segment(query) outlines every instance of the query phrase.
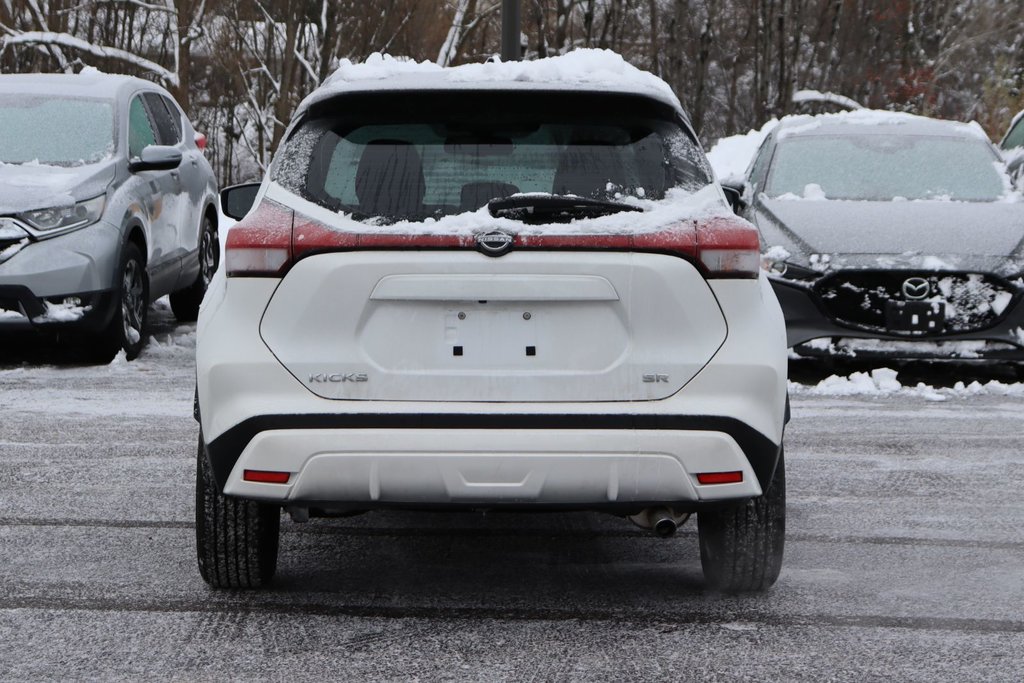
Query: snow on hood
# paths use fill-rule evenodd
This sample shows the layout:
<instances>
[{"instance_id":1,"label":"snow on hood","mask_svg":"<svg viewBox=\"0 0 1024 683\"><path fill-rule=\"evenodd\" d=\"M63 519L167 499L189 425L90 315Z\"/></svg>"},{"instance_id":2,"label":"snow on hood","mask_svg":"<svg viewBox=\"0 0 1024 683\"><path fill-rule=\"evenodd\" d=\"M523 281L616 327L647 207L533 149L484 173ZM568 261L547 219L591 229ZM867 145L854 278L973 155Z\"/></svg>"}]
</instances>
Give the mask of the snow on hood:
<instances>
[{"instance_id":1,"label":"snow on hood","mask_svg":"<svg viewBox=\"0 0 1024 683\"><path fill-rule=\"evenodd\" d=\"M377 53L371 55L362 63L355 64L345 58L331 76L299 106L299 112L314 103L341 93L361 91L470 89L544 89L548 88L643 94L658 99L679 109L679 101L670 87L660 78L629 63L620 55L610 50L592 49L579 49L560 56L527 61L476 63L444 68L430 61L419 61Z\"/></svg>"},{"instance_id":2,"label":"snow on hood","mask_svg":"<svg viewBox=\"0 0 1024 683\"><path fill-rule=\"evenodd\" d=\"M570 223L528 224L508 218L497 218L491 215L486 206L474 211L419 221L400 221L379 226L357 221L347 214L340 214L302 198L275 184L270 184L266 197L278 201L335 230L363 234L370 232L383 235L446 235L471 236L483 229L507 229L522 237L557 234L601 235L622 233L625 223L630 233L657 232L688 221L722 218L736 221L736 217L726 204L717 186L709 185L694 193L678 188L669 189L664 199L654 201L624 196L617 201L642 208L642 212L616 213L599 217L574 220Z\"/></svg>"},{"instance_id":3,"label":"snow on hood","mask_svg":"<svg viewBox=\"0 0 1024 683\"><path fill-rule=\"evenodd\" d=\"M68 206L80 201L92 198L104 192L114 176L114 160L107 160L99 163L73 167L48 166L36 163L14 164L0 163L0 215L11 214L59 206Z\"/></svg>"},{"instance_id":4,"label":"snow on hood","mask_svg":"<svg viewBox=\"0 0 1024 683\"><path fill-rule=\"evenodd\" d=\"M794 201L762 198L763 208L758 211L757 221L762 230L773 227L792 238L794 244L804 243L811 253L892 255L927 254L973 256L980 255L1008 257L1024 238L1024 204L997 202L950 202L928 201L903 202L881 201ZM958 267L954 261L948 267Z\"/></svg>"},{"instance_id":5,"label":"snow on hood","mask_svg":"<svg viewBox=\"0 0 1024 683\"><path fill-rule=\"evenodd\" d=\"M967 123L936 119L905 113L880 110L860 109L859 110L813 115L801 115L785 117L781 120L777 136L779 140L794 135L812 133L824 128L832 130L836 127L854 126L877 127L899 126L908 128L907 132L917 132L921 133L940 132L953 133L989 141L988 137L983 128L975 121Z\"/></svg>"}]
</instances>

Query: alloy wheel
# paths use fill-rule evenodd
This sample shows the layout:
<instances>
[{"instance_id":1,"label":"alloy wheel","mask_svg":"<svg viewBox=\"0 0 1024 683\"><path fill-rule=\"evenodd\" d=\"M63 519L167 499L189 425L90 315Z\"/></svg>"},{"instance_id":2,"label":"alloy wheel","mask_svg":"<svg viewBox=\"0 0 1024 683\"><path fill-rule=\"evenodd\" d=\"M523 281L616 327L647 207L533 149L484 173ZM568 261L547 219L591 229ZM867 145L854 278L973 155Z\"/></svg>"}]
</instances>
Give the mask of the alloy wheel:
<instances>
[{"instance_id":1,"label":"alloy wheel","mask_svg":"<svg viewBox=\"0 0 1024 683\"><path fill-rule=\"evenodd\" d=\"M122 282L121 302L122 320L125 341L131 344L136 343L141 337L145 303L143 277L141 268L138 262L130 259L125 266Z\"/></svg>"}]
</instances>

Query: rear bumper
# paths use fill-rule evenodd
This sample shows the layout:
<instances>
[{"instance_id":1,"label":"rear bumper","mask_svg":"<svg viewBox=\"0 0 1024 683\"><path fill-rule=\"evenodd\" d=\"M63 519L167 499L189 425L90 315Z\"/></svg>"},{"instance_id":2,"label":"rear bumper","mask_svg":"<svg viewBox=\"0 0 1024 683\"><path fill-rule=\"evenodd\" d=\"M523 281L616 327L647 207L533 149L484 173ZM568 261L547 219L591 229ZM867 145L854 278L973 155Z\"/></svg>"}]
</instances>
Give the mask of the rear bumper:
<instances>
[{"instance_id":1,"label":"rear bumper","mask_svg":"<svg viewBox=\"0 0 1024 683\"><path fill-rule=\"evenodd\" d=\"M270 502L361 509L395 506L484 506L569 507L637 509L657 504L670 505L681 511L720 501L758 497L777 464L779 447L741 422L721 418L620 415L450 415L268 416L251 420L213 440L207 448L214 474L226 494ZM291 475L286 485L244 481L244 470L285 471ZM742 482L701 486L695 477L700 472L742 471Z\"/></svg>"}]
</instances>

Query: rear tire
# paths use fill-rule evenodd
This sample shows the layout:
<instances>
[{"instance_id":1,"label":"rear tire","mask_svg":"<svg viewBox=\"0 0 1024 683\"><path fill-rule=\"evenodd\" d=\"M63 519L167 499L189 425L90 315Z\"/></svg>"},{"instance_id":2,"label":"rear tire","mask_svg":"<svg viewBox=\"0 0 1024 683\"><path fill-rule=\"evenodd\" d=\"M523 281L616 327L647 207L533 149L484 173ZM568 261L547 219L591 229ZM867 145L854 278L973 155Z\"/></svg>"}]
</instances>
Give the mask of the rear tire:
<instances>
[{"instance_id":1,"label":"rear tire","mask_svg":"<svg viewBox=\"0 0 1024 683\"><path fill-rule=\"evenodd\" d=\"M201 434L198 449L196 495L196 534L198 567L203 580L213 588L242 589L262 588L270 583L276 571L281 511L279 507L226 496L221 492L213 477Z\"/></svg>"},{"instance_id":2,"label":"rear tire","mask_svg":"<svg viewBox=\"0 0 1024 683\"><path fill-rule=\"evenodd\" d=\"M218 266L219 258L219 244L216 231L212 221L209 216L204 216L199 243L199 272L195 281L188 288L172 293L169 298L172 311L179 322L191 322L197 319L200 306L210 282Z\"/></svg>"},{"instance_id":3,"label":"rear tire","mask_svg":"<svg viewBox=\"0 0 1024 683\"><path fill-rule=\"evenodd\" d=\"M90 360L99 363L109 363L122 348L128 361L138 357L144 344L148 318L149 296L149 283L142 253L136 244L129 242L124 247L121 262L115 282L115 292L114 311L110 321L89 343L87 353Z\"/></svg>"},{"instance_id":4,"label":"rear tire","mask_svg":"<svg viewBox=\"0 0 1024 683\"><path fill-rule=\"evenodd\" d=\"M784 550L785 532L785 470L783 454L780 450L779 458L772 480L763 495L738 506L710 510L698 513L698 530L702 565L705 577L711 587L728 592L755 591L765 590L774 584L780 573Z\"/></svg>"}]
</instances>

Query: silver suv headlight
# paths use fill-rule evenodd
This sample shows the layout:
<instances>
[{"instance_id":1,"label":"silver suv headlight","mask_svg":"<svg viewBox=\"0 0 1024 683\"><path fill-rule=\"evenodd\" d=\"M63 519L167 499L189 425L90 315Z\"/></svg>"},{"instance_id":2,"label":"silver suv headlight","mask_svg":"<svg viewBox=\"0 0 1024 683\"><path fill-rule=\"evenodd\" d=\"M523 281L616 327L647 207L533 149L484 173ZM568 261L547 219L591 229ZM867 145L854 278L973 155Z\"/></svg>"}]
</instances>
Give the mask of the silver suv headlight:
<instances>
[{"instance_id":1,"label":"silver suv headlight","mask_svg":"<svg viewBox=\"0 0 1024 683\"><path fill-rule=\"evenodd\" d=\"M77 203L71 206L57 207L26 212L17 216L32 228L38 231L49 234L57 234L88 226L98 221L102 215L105 204L105 194L94 198Z\"/></svg>"}]
</instances>

